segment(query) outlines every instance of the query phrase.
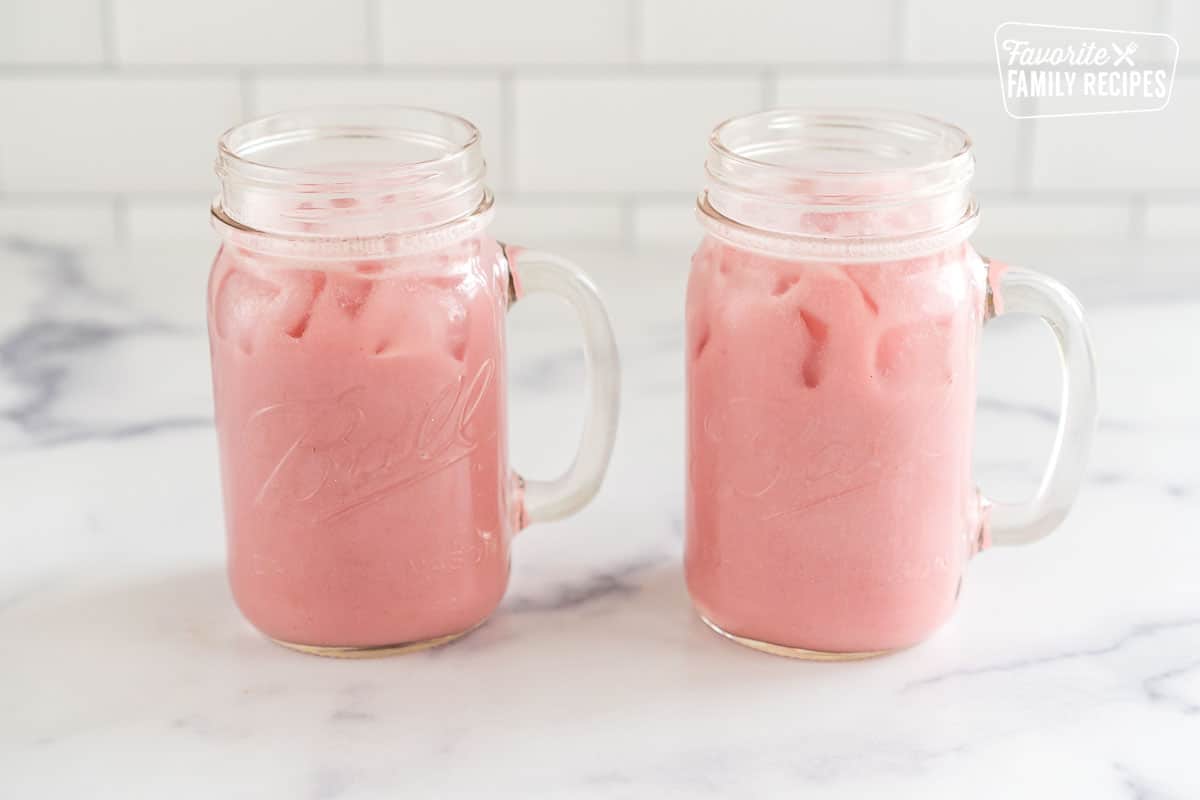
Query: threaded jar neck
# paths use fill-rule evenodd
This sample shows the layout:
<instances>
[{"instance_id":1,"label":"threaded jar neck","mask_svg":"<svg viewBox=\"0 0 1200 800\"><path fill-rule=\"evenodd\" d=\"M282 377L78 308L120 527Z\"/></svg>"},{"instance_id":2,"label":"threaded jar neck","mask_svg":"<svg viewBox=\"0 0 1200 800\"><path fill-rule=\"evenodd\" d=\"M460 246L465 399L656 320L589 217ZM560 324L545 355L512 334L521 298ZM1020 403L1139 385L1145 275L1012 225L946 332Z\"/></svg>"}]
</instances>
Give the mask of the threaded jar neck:
<instances>
[{"instance_id":1,"label":"threaded jar neck","mask_svg":"<svg viewBox=\"0 0 1200 800\"><path fill-rule=\"evenodd\" d=\"M357 249L371 249L373 242L457 229L491 207L491 198L484 183L485 167L478 130L465 119L433 110L395 106L347 106L286 112L254 120L230 129L219 139L216 169L221 189L212 209L216 221L249 237L276 237L320 249L355 240Z\"/></svg>"},{"instance_id":2,"label":"threaded jar neck","mask_svg":"<svg viewBox=\"0 0 1200 800\"><path fill-rule=\"evenodd\" d=\"M970 139L961 129L930 117L900 112L865 110L818 111L778 109L726 120L712 132L706 161L707 185L698 202L702 222L715 234L760 249L832 258L872 259L883 253L912 254L944 246L951 240L962 241L974 227L976 208L969 184L975 168Z\"/></svg>"}]
</instances>

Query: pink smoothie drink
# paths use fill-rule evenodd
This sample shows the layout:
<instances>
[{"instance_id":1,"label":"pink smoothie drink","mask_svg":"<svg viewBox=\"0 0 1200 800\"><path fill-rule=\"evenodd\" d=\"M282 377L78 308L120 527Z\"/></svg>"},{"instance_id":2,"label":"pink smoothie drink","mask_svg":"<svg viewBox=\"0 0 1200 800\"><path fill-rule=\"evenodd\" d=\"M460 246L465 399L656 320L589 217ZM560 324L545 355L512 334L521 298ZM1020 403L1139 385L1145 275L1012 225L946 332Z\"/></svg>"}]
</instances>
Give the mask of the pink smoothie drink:
<instances>
[{"instance_id":1,"label":"pink smoothie drink","mask_svg":"<svg viewBox=\"0 0 1200 800\"><path fill-rule=\"evenodd\" d=\"M209 321L228 538L229 575L236 601L247 618L267 636L291 644L367 648L423 641L463 632L482 622L497 606L505 588L515 516L505 442L504 313L509 281L505 262L493 240L478 235L437 251L363 261L266 255L226 243L216 258L209 286Z\"/></svg>"},{"instance_id":2,"label":"pink smoothie drink","mask_svg":"<svg viewBox=\"0 0 1200 800\"><path fill-rule=\"evenodd\" d=\"M962 129L932 117L892 110L779 108L726 120L711 134L697 216L707 233L692 261L686 308L687 422L686 577L694 604L712 628L741 644L780 655L838 660L879 654L918 643L936 630L956 606L968 560L984 546L1031 543L1060 525L1080 487L1096 412L1094 360L1080 303L1065 287L1047 276L980 258L968 242L980 219L970 183L975 170L971 139ZM1002 313L1033 314L1050 324L1064 367L1060 424L1039 490L1026 503L997 503L981 495L971 479L977 352L984 322Z\"/></svg>"},{"instance_id":3,"label":"pink smoothie drink","mask_svg":"<svg viewBox=\"0 0 1200 800\"><path fill-rule=\"evenodd\" d=\"M790 648L846 653L889 650L919 642L947 618L955 604L966 562L976 547L980 524L979 503L970 468L975 384L975 349L984 310L985 268L966 243L918 258L850 263L773 256L737 247L710 235L694 256L687 300L688 444L686 577L693 600L706 620L728 634Z\"/></svg>"},{"instance_id":4,"label":"pink smoothie drink","mask_svg":"<svg viewBox=\"0 0 1200 800\"><path fill-rule=\"evenodd\" d=\"M215 405L226 518L228 570L235 600L249 621L275 641L305 652L336 657L372 657L444 644L478 626L497 608L507 585L511 539L524 525L566 518L591 501L603 479L614 445L620 380L615 338L597 290L578 266L549 252L498 244L487 232L496 205L487 184L480 132L468 119L415 106L338 106L277 113L235 126L218 138L215 170L221 185L211 215L222 244L211 270L207 300ZM550 480L526 479L509 469L506 420L505 317L512 302L533 293L555 294L573 307L582 330L589 388L578 449L567 470Z\"/></svg>"}]
</instances>

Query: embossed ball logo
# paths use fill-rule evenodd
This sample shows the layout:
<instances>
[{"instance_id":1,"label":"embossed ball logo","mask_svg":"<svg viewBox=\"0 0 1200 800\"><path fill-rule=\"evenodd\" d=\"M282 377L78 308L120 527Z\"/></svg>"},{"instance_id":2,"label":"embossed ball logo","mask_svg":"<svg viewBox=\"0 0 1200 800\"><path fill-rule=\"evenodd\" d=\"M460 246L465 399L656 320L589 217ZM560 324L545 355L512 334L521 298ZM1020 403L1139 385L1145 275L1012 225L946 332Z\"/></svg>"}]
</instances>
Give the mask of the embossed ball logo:
<instances>
[{"instance_id":1,"label":"embossed ball logo","mask_svg":"<svg viewBox=\"0 0 1200 800\"><path fill-rule=\"evenodd\" d=\"M386 436L363 437L362 431L367 430L366 387L358 385L331 398L315 402L291 402L268 405L251 414L245 428L249 447L276 447L268 463L272 464L254 498L254 504L321 502L321 522L341 518L444 471L470 456L483 442L496 437L494 430L478 439L472 424L486 396L494 389L495 361L487 358L471 376L459 376L422 401L401 402L388 421ZM286 435L266 435L273 425L285 427Z\"/></svg>"}]
</instances>

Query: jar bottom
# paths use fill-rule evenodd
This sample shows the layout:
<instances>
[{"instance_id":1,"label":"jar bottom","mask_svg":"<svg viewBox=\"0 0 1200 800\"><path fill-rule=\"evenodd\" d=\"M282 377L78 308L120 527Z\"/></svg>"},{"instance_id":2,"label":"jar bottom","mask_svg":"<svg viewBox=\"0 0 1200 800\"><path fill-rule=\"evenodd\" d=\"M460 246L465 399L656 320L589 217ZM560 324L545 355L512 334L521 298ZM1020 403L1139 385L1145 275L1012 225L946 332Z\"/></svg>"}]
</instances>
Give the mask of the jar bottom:
<instances>
[{"instance_id":1,"label":"jar bottom","mask_svg":"<svg viewBox=\"0 0 1200 800\"><path fill-rule=\"evenodd\" d=\"M472 632L482 625L485 620L463 631L423 640L389 645L367 646L326 646L295 643L269 637L270 641L283 647L303 653L325 657L347 659L359 659L380 658L416 652L448 644Z\"/></svg>"},{"instance_id":2,"label":"jar bottom","mask_svg":"<svg viewBox=\"0 0 1200 800\"><path fill-rule=\"evenodd\" d=\"M737 635L723 629L701 613L700 617L709 628L724 638L746 647L770 654L800 660L833 662L863 660L888 655L907 648L901 647L875 651L843 652L822 651L782 645Z\"/></svg>"}]
</instances>

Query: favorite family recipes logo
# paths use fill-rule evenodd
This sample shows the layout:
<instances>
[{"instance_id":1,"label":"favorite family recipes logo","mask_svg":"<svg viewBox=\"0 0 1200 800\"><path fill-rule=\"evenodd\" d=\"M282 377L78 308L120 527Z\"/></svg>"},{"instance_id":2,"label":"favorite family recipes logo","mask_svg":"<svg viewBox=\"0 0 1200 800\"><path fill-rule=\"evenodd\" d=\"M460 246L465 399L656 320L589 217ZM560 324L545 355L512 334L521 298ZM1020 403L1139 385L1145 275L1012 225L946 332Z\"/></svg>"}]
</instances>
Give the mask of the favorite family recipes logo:
<instances>
[{"instance_id":1,"label":"favorite family recipes logo","mask_svg":"<svg viewBox=\"0 0 1200 800\"><path fill-rule=\"evenodd\" d=\"M996 28L995 45L1005 112L1015 118L1078 116L1156 111L1166 107L1170 99L1178 54L1178 42L1168 34L1007 22Z\"/></svg>"}]
</instances>

